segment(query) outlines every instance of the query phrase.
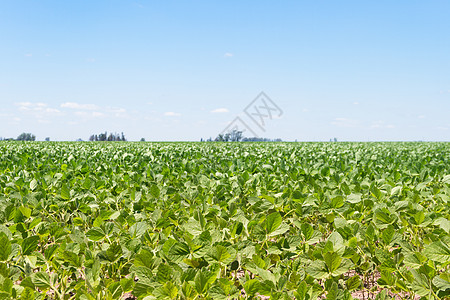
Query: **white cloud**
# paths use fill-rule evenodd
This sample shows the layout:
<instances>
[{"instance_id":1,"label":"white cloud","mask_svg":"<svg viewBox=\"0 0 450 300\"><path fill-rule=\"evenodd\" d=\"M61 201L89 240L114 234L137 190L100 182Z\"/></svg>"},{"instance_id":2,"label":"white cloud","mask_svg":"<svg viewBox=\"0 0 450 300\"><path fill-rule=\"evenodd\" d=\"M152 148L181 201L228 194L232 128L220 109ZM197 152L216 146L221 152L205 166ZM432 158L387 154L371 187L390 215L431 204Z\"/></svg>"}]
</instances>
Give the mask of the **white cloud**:
<instances>
[{"instance_id":1,"label":"white cloud","mask_svg":"<svg viewBox=\"0 0 450 300\"><path fill-rule=\"evenodd\" d=\"M374 121L370 127L372 129L390 129L395 128L395 126L391 124L387 124L383 121L381 120L377 120L379 121Z\"/></svg>"},{"instance_id":2,"label":"white cloud","mask_svg":"<svg viewBox=\"0 0 450 300\"><path fill-rule=\"evenodd\" d=\"M60 114L61 112L60 110L53 108L46 108L44 111L47 113L56 114Z\"/></svg>"},{"instance_id":3,"label":"white cloud","mask_svg":"<svg viewBox=\"0 0 450 300\"><path fill-rule=\"evenodd\" d=\"M224 57L228 57L227 58L235 56L232 54L234 53L230 53L228 52L224 54Z\"/></svg>"},{"instance_id":4,"label":"white cloud","mask_svg":"<svg viewBox=\"0 0 450 300\"><path fill-rule=\"evenodd\" d=\"M359 122L356 120L354 120L346 118L338 117L340 118L335 118L334 121L331 122L331 124L339 127L355 127L357 126Z\"/></svg>"},{"instance_id":5,"label":"white cloud","mask_svg":"<svg viewBox=\"0 0 450 300\"><path fill-rule=\"evenodd\" d=\"M29 53L25 54L25 57L32 57L33 54Z\"/></svg>"},{"instance_id":6,"label":"white cloud","mask_svg":"<svg viewBox=\"0 0 450 300\"><path fill-rule=\"evenodd\" d=\"M80 117L89 118L95 118L104 117L105 115L104 113L96 111L86 112L88 111L78 111L74 112L75 115Z\"/></svg>"},{"instance_id":7,"label":"white cloud","mask_svg":"<svg viewBox=\"0 0 450 300\"><path fill-rule=\"evenodd\" d=\"M355 101L354 103L353 101L353 105L359 105L359 102Z\"/></svg>"},{"instance_id":8,"label":"white cloud","mask_svg":"<svg viewBox=\"0 0 450 300\"><path fill-rule=\"evenodd\" d=\"M97 105L93 104L82 104L74 102L64 102L66 103L62 103L61 106L63 108L75 109L88 110L98 110L99 108Z\"/></svg>"},{"instance_id":9,"label":"white cloud","mask_svg":"<svg viewBox=\"0 0 450 300\"><path fill-rule=\"evenodd\" d=\"M19 106L19 110L24 111L43 111L46 106L47 108L47 104L40 102L20 102L15 104L18 106Z\"/></svg>"},{"instance_id":10,"label":"white cloud","mask_svg":"<svg viewBox=\"0 0 450 300\"><path fill-rule=\"evenodd\" d=\"M418 117L419 119L423 119L427 116L423 115L419 115Z\"/></svg>"},{"instance_id":11,"label":"white cloud","mask_svg":"<svg viewBox=\"0 0 450 300\"><path fill-rule=\"evenodd\" d=\"M35 118L38 123L50 123L52 117L59 116L65 114L56 108L48 107L48 104L41 102L20 102L14 105L18 106L18 110L29 118L30 116Z\"/></svg>"},{"instance_id":12,"label":"white cloud","mask_svg":"<svg viewBox=\"0 0 450 300\"><path fill-rule=\"evenodd\" d=\"M114 108L108 108L107 111L112 113L119 114L126 113L126 109L122 108L118 108L112 107Z\"/></svg>"},{"instance_id":13,"label":"white cloud","mask_svg":"<svg viewBox=\"0 0 450 300\"><path fill-rule=\"evenodd\" d=\"M211 113L227 113L230 111L226 108L219 108L212 110Z\"/></svg>"},{"instance_id":14,"label":"white cloud","mask_svg":"<svg viewBox=\"0 0 450 300\"><path fill-rule=\"evenodd\" d=\"M166 112L165 111L164 116L172 117L176 117L181 116L181 113L171 112Z\"/></svg>"}]
</instances>

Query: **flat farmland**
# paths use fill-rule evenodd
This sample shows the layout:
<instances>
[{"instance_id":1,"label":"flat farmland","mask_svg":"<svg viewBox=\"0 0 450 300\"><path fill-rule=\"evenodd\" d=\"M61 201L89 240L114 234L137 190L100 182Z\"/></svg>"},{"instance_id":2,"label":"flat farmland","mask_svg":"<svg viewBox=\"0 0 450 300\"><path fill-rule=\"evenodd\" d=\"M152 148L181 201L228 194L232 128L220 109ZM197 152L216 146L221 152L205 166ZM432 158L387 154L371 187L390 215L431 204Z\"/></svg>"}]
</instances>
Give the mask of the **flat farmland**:
<instances>
[{"instance_id":1,"label":"flat farmland","mask_svg":"<svg viewBox=\"0 0 450 300\"><path fill-rule=\"evenodd\" d=\"M231 143L67 142L0 142L0 299L9 299L348 299L448 299L450 292L450 143Z\"/></svg>"}]
</instances>

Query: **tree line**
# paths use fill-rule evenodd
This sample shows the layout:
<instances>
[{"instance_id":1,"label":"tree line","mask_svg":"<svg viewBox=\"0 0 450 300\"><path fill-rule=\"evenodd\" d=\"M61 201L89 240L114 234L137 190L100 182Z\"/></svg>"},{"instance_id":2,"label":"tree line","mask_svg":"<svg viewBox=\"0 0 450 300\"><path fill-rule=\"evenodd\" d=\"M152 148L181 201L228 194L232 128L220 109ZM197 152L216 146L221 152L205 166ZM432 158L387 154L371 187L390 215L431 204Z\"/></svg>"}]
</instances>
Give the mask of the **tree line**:
<instances>
[{"instance_id":1,"label":"tree line","mask_svg":"<svg viewBox=\"0 0 450 300\"><path fill-rule=\"evenodd\" d=\"M235 129L225 133L221 133L214 139L210 138L205 141L209 142L261 142L280 142L283 140L279 138L275 139L264 138L258 137L244 137L243 132ZM204 141L202 138L201 141Z\"/></svg>"},{"instance_id":2,"label":"tree line","mask_svg":"<svg viewBox=\"0 0 450 300\"><path fill-rule=\"evenodd\" d=\"M123 131L120 135L117 133L111 133L108 135L109 134L105 131L104 133L90 135L89 141L127 141L127 139L125 137Z\"/></svg>"},{"instance_id":3,"label":"tree line","mask_svg":"<svg viewBox=\"0 0 450 300\"><path fill-rule=\"evenodd\" d=\"M34 141L36 140L36 136L34 134L28 133L21 133L16 139L12 138L4 138L0 137L0 140L10 141L14 140L19 141Z\"/></svg>"}]
</instances>

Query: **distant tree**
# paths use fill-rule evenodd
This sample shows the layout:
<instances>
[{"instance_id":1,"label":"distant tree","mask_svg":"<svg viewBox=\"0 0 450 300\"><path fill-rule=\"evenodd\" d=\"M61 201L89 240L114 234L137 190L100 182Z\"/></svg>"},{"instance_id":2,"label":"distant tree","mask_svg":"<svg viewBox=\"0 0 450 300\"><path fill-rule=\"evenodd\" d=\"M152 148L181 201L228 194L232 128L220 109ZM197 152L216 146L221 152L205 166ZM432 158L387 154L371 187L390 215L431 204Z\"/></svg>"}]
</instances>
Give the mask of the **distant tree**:
<instances>
[{"instance_id":1,"label":"distant tree","mask_svg":"<svg viewBox=\"0 0 450 300\"><path fill-rule=\"evenodd\" d=\"M104 133L100 133L98 136L97 134L89 136L89 141L127 141L123 132L121 134L115 133L111 133L108 135L109 134L105 131Z\"/></svg>"},{"instance_id":2,"label":"distant tree","mask_svg":"<svg viewBox=\"0 0 450 300\"><path fill-rule=\"evenodd\" d=\"M46 137L45 140L46 141L50 141L50 137Z\"/></svg>"},{"instance_id":3,"label":"distant tree","mask_svg":"<svg viewBox=\"0 0 450 300\"><path fill-rule=\"evenodd\" d=\"M232 130L230 133L230 141L237 142L241 141L243 137L243 132L241 131L236 130Z\"/></svg>"},{"instance_id":4,"label":"distant tree","mask_svg":"<svg viewBox=\"0 0 450 300\"><path fill-rule=\"evenodd\" d=\"M19 135L16 140L19 141L35 141L36 137L36 136L30 133L23 133Z\"/></svg>"},{"instance_id":5,"label":"distant tree","mask_svg":"<svg viewBox=\"0 0 450 300\"><path fill-rule=\"evenodd\" d=\"M145 142L145 138L142 137L140 140L141 142Z\"/></svg>"},{"instance_id":6,"label":"distant tree","mask_svg":"<svg viewBox=\"0 0 450 300\"><path fill-rule=\"evenodd\" d=\"M220 142L225 141L224 136L223 134L219 134L215 139L216 142Z\"/></svg>"},{"instance_id":7,"label":"distant tree","mask_svg":"<svg viewBox=\"0 0 450 300\"><path fill-rule=\"evenodd\" d=\"M214 141L219 142L223 142L221 141L228 142L236 142L243 141L244 139L243 132L235 129L227 133L223 134L222 133L217 136Z\"/></svg>"}]
</instances>

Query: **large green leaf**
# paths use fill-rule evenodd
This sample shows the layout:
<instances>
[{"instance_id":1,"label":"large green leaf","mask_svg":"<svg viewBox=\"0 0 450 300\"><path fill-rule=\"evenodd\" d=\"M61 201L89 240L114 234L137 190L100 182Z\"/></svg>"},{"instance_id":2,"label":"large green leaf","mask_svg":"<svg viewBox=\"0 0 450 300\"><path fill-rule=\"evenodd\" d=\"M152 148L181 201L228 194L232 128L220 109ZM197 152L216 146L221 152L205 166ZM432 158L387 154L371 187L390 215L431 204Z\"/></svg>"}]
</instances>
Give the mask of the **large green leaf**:
<instances>
[{"instance_id":1,"label":"large green leaf","mask_svg":"<svg viewBox=\"0 0 450 300\"><path fill-rule=\"evenodd\" d=\"M25 238L22 243L22 254L24 255L28 255L35 251L39 243L39 236L30 236L32 237Z\"/></svg>"},{"instance_id":2,"label":"large green leaf","mask_svg":"<svg viewBox=\"0 0 450 300\"><path fill-rule=\"evenodd\" d=\"M450 248L448 245L441 241L436 241L425 247L424 252L423 252L425 256L431 260L447 265L450 263Z\"/></svg>"},{"instance_id":3,"label":"large green leaf","mask_svg":"<svg viewBox=\"0 0 450 300\"><path fill-rule=\"evenodd\" d=\"M269 234L273 233L274 232L279 228L282 223L282 218L280 214L281 213L275 212L268 215L265 220L265 225L266 233Z\"/></svg>"},{"instance_id":4,"label":"large green leaf","mask_svg":"<svg viewBox=\"0 0 450 300\"><path fill-rule=\"evenodd\" d=\"M50 280L50 275L44 272L38 272L33 275L33 283L34 285L42 290L45 290L50 288L51 287Z\"/></svg>"},{"instance_id":5,"label":"large green leaf","mask_svg":"<svg viewBox=\"0 0 450 300\"><path fill-rule=\"evenodd\" d=\"M99 241L103 239L106 235L102 228L96 227L94 227L92 228L86 232L86 237L93 241Z\"/></svg>"},{"instance_id":6,"label":"large green leaf","mask_svg":"<svg viewBox=\"0 0 450 300\"><path fill-rule=\"evenodd\" d=\"M12 250L11 243L8 237L4 232L0 232L0 260L2 261L6 261L11 253Z\"/></svg>"}]
</instances>

